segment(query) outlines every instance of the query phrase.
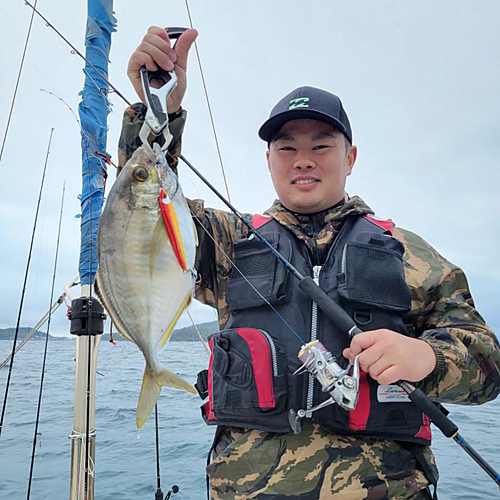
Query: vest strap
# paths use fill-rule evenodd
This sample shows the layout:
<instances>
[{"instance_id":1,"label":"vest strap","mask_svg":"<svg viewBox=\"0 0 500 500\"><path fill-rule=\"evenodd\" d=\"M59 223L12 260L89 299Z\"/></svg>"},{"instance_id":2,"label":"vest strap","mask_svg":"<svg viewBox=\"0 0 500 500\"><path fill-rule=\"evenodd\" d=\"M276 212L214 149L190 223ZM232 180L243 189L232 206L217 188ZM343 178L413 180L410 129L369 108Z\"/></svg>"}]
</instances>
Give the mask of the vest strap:
<instances>
[{"instance_id":1,"label":"vest strap","mask_svg":"<svg viewBox=\"0 0 500 500\"><path fill-rule=\"evenodd\" d=\"M394 226L392 219L383 220L381 219L376 218L365 213L364 217L371 222L387 231L392 235L393 234Z\"/></svg>"},{"instance_id":2,"label":"vest strap","mask_svg":"<svg viewBox=\"0 0 500 500\"><path fill-rule=\"evenodd\" d=\"M257 229L267 222L271 220L272 219L271 217L258 214L254 214L252 220L252 225Z\"/></svg>"},{"instance_id":3,"label":"vest strap","mask_svg":"<svg viewBox=\"0 0 500 500\"><path fill-rule=\"evenodd\" d=\"M438 500L437 493L437 489L438 477L434 469L430 465L426 459L423 450L424 446L416 443L397 441L401 446L407 450L412 453L418 463L421 467L427 479L431 484L434 488L434 492L432 498L434 500Z\"/></svg>"}]
</instances>

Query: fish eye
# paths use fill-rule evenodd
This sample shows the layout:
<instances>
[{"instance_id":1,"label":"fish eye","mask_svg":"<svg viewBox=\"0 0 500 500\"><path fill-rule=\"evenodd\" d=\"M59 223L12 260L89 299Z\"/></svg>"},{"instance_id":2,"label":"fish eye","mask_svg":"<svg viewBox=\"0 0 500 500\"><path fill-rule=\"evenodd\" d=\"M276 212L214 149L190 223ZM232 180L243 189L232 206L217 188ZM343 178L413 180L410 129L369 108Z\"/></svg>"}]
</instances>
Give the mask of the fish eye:
<instances>
[{"instance_id":1,"label":"fish eye","mask_svg":"<svg viewBox=\"0 0 500 500\"><path fill-rule=\"evenodd\" d=\"M149 173L147 169L141 166L137 166L132 172L132 174L135 179L140 182L143 182L147 180L149 176Z\"/></svg>"}]
</instances>

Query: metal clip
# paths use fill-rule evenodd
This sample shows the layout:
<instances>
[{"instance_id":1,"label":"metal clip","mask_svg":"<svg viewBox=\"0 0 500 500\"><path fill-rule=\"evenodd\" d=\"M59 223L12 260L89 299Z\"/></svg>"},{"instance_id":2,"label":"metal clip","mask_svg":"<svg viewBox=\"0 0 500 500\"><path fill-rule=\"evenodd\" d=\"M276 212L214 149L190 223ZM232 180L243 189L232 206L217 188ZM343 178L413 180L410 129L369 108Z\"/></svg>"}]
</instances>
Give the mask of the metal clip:
<instances>
[{"instance_id":1,"label":"metal clip","mask_svg":"<svg viewBox=\"0 0 500 500\"><path fill-rule=\"evenodd\" d=\"M297 415L302 418L308 416L315 411L335 403L345 410L352 411L356 406L359 393L359 379L360 375L359 368L358 356L355 357L353 370L353 374L350 375L351 368L350 364L345 370L338 364L335 357L326 349L322 343L316 340L303 346L298 356L303 364L294 374L300 373L306 370L321 384L323 391L329 393L331 397L318 405L307 410L302 409L298 410Z\"/></svg>"},{"instance_id":2,"label":"metal clip","mask_svg":"<svg viewBox=\"0 0 500 500\"><path fill-rule=\"evenodd\" d=\"M147 108L145 120L139 135L143 145L149 146L148 138L151 132L155 135L163 134L165 138L165 142L161 149L165 152L173 139L168 126L169 122L168 117L167 100L174 90L177 85L177 77L174 71L169 72L162 70L157 70L153 75L144 66L141 70L141 81ZM165 83L158 90L150 86L150 81L152 78L161 80Z\"/></svg>"}]
</instances>

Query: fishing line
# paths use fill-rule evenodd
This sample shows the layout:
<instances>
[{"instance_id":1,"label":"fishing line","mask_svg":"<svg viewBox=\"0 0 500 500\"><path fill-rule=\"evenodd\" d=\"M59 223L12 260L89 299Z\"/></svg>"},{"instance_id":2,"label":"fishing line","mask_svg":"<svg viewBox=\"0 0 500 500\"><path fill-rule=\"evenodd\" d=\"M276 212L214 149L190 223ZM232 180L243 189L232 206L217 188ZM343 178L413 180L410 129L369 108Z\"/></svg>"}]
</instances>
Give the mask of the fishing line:
<instances>
[{"instance_id":1,"label":"fishing line","mask_svg":"<svg viewBox=\"0 0 500 500\"><path fill-rule=\"evenodd\" d=\"M295 330L287 321L276 309L259 291L250 281L237 266L235 263L228 255L222 247L214 238L210 233L205 227L202 222L195 213L191 211L192 216L196 219L203 228L205 232L224 255L247 283L256 293L276 314L283 322L292 333L304 344L306 343Z\"/></svg>"},{"instance_id":2,"label":"fishing line","mask_svg":"<svg viewBox=\"0 0 500 500\"><path fill-rule=\"evenodd\" d=\"M42 395L45 372L49 336L52 314L52 306L54 293L57 268L61 229L63 212L66 180L64 181L63 186L60 212L55 256L52 281L52 285L49 306L50 306L45 341L44 353L41 374L39 394L36 420L33 441L30 470L28 483L27 500L31 499L30 498L33 472L38 430L40 413L41 409Z\"/></svg>"},{"instance_id":3,"label":"fishing line","mask_svg":"<svg viewBox=\"0 0 500 500\"><path fill-rule=\"evenodd\" d=\"M7 123L2 145L0 152L0 161L1 161L3 154L6 142L7 135L9 130L14 106L17 95L19 85L24 63L28 45L32 27L33 23L34 17L35 12L33 10L31 17L28 31L23 52L20 65L14 92L12 100ZM36 8L37 0L35 0L34 4Z\"/></svg>"},{"instance_id":4,"label":"fishing line","mask_svg":"<svg viewBox=\"0 0 500 500\"><path fill-rule=\"evenodd\" d=\"M47 220L47 209L48 201L46 197L41 202L38 225L38 240L35 242L33 251L34 255L31 274L31 288L34 299L31 305L30 310L37 313L43 311L45 298L43 279L40 275L43 274L44 269L44 265L41 265L43 251L44 249L44 239Z\"/></svg>"},{"instance_id":5,"label":"fishing line","mask_svg":"<svg viewBox=\"0 0 500 500\"><path fill-rule=\"evenodd\" d=\"M83 59L114 91L129 107L131 104L119 91L114 85L112 85L108 79L89 61L87 59L69 40L48 21L37 9L26 0L22 1L33 10L39 17L43 19L47 27L51 28L58 36L64 40L67 45L71 47L73 53L77 55Z\"/></svg>"},{"instance_id":6,"label":"fishing line","mask_svg":"<svg viewBox=\"0 0 500 500\"><path fill-rule=\"evenodd\" d=\"M107 106L109 107L109 104L107 100L107 95L109 94L109 90L104 87L99 86L95 79L92 76L84 67L83 71L85 75L89 77L89 78L97 89L99 93L99 94L105 101Z\"/></svg>"},{"instance_id":7,"label":"fishing line","mask_svg":"<svg viewBox=\"0 0 500 500\"><path fill-rule=\"evenodd\" d=\"M48 90L41 88L40 91L44 92L56 98L64 104L69 110L75 119L76 122L81 134L90 141L92 141L91 137L82 126L77 116L73 110L66 101L56 94ZM98 157L107 164L117 168L117 167L106 154L99 151L95 151L94 156ZM103 166L103 170L106 181L107 175L107 169ZM89 74L85 70L84 71L85 74ZM87 76L91 77L90 75Z\"/></svg>"},{"instance_id":8,"label":"fishing line","mask_svg":"<svg viewBox=\"0 0 500 500\"><path fill-rule=\"evenodd\" d=\"M220 147L216 130L211 106L210 102L206 83L199 53L198 46L195 39L194 44L196 54L201 77L203 86L208 109L212 128L216 144L216 148L217 150L223 176L226 192L229 200L231 200L224 166ZM189 6L188 1L189 0L185 0L185 3L191 29L194 29Z\"/></svg>"},{"instance_id":9,"label":"fishing line","mask_svg":"<svg viewBox=\"0 0 500 500\"><path fill-rule=\"evenodd\" d=\"M223 197L208 181L184 156L180 155L179 157L231 210L250 230L261 242L267 246L278 259L300 282L300 286L311 298L317 302L319 307L328 315L332 314L337 316L337 327L350 333L357 327L353 326L347 328L352 320L340 307L329 298L325 292L316 285L311 277L301 275L295 267L289 262L235 209L230 202ZM24 0L26 6L27 5L44 20L47 26L51 28L72 48L73 52L81 57L103 79L128 106L132 105L106 77L99 72L53 25L33 6L28 1ZM89 435L88 431L89 419L89 390L87 390L87 402L86 469L85 480L87 489L88 477L88 451ZM6 403L14 356L12 355L0 426L0 436L2 429ZM477 453L471 454L464 445L465 450L486 470L492 468L483 466L484 461ZM492 478L499 484L500 476L495 472L490 470ZM18 323L14 340L13 354L15 349L19 327ZM431 400L422 393L423 400L432 405ZM459 435L456 440L459 444L465 440ZM90 351L89 354L89 371L88 382L90 382ZM23 290L20 309L21 313L24 294ZM186 5L188 9L188 14L191 22L189 7L186 0ZM227 188L225 174L223 169L224 180ZM196 51L199 59L199 54L195 43ZM89 337L89 349L91 339ZM208 95L205 87L206 97ZM28 264L31 256L31 249ZM296 334L301 341L300 336Z\"/></svg>"},{"instance_id":10,"label":"fishing line","mask_svg":"<svg viewBox=\"0 0 500 500\"><path fill-rule=\"evenodd\" d=\"M92 327L93 315L92 312L88 315L87 327L88 345L87 370L86 406L86 429L85 438L86 442L85 451L85 465L84 494L86 499L88 493L89 479L89 465L90 429L90 408L91 386L91 371L92 349ZM91 174L88 175L89 199L90 223L90 247L89 270L90 277L92 274L93 244L93 221L92 198L92 191ZM93 287L92 280L90 280L89 287L89 295L90 303L92 303L92 297ZM89 154L88 153L88 149L85 145L85 164L88 165Z\"/></svg>"},{"instance_id":11,"label":"fishing line","mask_svg":"<svg viewBox=\"0 0 500 500\"><path fill-rule=\"evenodd\" d=\"M181 154L178 156L210 189L236 216L262 243L266 245L280 262L301 282L305 281L310 277L305 277L261 234L220 192L208 181L204 175ZM175 158L167 151L168 156L173 159ZM316 287L320 290L319 286Z\"/></svg>"},{"instance_id":12,"label":"fishing line","mask_svg":"<svg viewBox=\"0 0 500 500\"><path fill-rule=\"evenodd\" d=\"M42 176L37 205L34 221L25 273L21 298L18 315L11 356L3 404L2 413L0 420L0 437L2 432L11 377L16 350L16 345L19 332L21 318L27 282L32 254L34 240L42 195L46 171L49 157L52 137L55 128L51 128L44 166Z\"/></svg>"},{"instance_id":13,"label":"fishing line","mask_svg":"<svg viewBox=\"0 0 500 500\"><path fill-rule=\"evenodd\" d=\"M181 155L178 156L231 210L250 230L259 240L265 244L294 275L299 281L299 287L307 294L341 331L345 332L350 336L361 332L352 318L318 286L310 276L303 277L264 237L248 222L218 191L194 166ZM422 390L403 380L396 383L403 388L411 400L421 411L427 415L446 437L452 437L462 448L493 480L500 487L500 474L493 469L465 440L458 432L458 428L432 401ZM205 229L207 235L217 244L211 234ZM230 258L225 254L229 261L234 265ZM273 310L278 314L274 307L270 305ZM193 214L200 223L202 222ZM237 271L243 276L240 270ZM246 281L250 284L248 280L244 277Z\"/></svg>"},{"instance_id":14,"label":"fishing line","mask_svg":"<svg viewBox=\"0 0 500 500\"><path fill-rule=\"evenodd\" d=\"M201 342L208 357L210 357L210 352L204 340L200 331L194 321L188 309L186 311L187 314L190 319L193 326L198 335L199 339Z\"/></svg>"},{"instance_id":15,"label":"fishing line","mask_svg":"<svg viewBox=\"0 0 500 500\"><path fill-rule=\"evenodd\" d=\"M92 314L89 314L87 323L88 347L87 378L86 401L86 428L85 439L86 443L85 450L85 477L84 490L85 498L87 497L89 484L89 459L90 451L89 453L90 441L90 408L91 386L91 368L92 346L92 336L90 332L92 331ZM92 300L92 292L90 292L90 300ZM91 284L89 288L93 288Z\"/></svg>"}]
</instances>

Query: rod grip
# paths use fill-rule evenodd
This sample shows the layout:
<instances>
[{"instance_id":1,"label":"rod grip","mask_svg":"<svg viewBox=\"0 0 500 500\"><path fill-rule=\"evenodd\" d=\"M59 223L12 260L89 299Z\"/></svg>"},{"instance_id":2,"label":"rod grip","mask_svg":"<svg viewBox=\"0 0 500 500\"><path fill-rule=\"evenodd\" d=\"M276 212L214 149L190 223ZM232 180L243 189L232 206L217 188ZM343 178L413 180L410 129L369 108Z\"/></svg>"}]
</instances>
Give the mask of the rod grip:
<instances>
[{"instance_id":1,"label":"rod grip","mask_svg":"<svg viewBox=\"0 0 500 500\"><path fill-rule=\"evenodd\" d=\"M339 329L342 331L349 332L350 336L354 335L361 332L352 318L337 304L317 285L312 277L306 275L299 283L299 288L310 297L335 325Z\"/></svg>"},{"instance_id":2,"label":"rod grip","mask_svg":"<svg viewBox=\"0 0 500 500\"><path fill-rule=\"evenodd\" d=\"M352 318L321 289L315 282L312 277L303 277L299 284L300 289L316 302L318 306L341 331L349 332L350 336L354 335L361 332ZM408 394L411 401L415 403L447 437L451 437L458 431L458 427L419 389L406 382L403 381L398 383Z\"/></svg>"},{"instance_id":3,"label":"rod grip","mask_svg":"<svg viewBox=\"0 0 500 500\"><path fill-rule=\"evenodd\" d=\"M415 387L407 382L401 381L396 384L401 386L408 394L411 401L415 403L420 410L427 415L430 419L443 433L447 437L451 437L458 432L458 427L444 414L442 410L433 403L431 399L422 392L421 389Z\"/></svg>"}]
</instances>

